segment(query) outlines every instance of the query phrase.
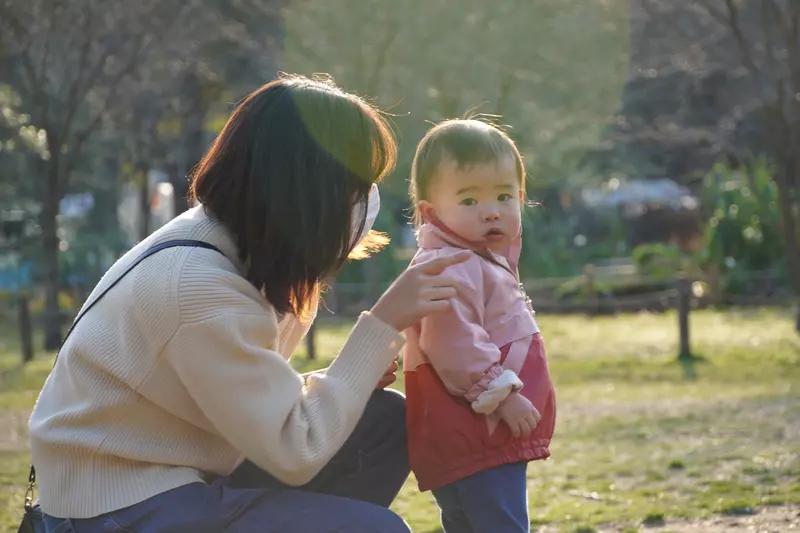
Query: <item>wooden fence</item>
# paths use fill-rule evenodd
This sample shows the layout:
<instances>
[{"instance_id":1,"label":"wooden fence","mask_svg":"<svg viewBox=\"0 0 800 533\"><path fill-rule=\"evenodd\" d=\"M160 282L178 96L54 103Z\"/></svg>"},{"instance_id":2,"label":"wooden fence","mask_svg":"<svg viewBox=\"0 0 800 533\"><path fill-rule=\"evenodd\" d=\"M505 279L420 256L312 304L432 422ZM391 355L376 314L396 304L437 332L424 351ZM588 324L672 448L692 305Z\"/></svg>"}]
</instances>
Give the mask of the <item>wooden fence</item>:
<instances>
[{"instance_id":1,"label":"wooden fence","mask_svg":"<svg viewBox=\"0 0 800 533\"><path fill-rule=\"evenodd\" d=\"M708 288L709 280L697 277L669 279L641 276L629 265L612 265L608 267L588 267L582 276L567 278L551 278L527 280L524 284L532 298L537 311L550 314L576 313L594 315L644 311L660 312L675 308L678 314L679 356L686 357L691 355L689 333L689 314L691 310L712 305L753 306L788 305L793 302L791 292L775 282L775 273L771 271L749 273L742 286L754 292L746 295L726 294L713 294ZM332 315L339 318L352 319L375 302L385 288L382 284L351 283L337 283L326 293L320 315L321 320ZM14 297L16 313L2 313L11 320L16 315L23 363L34 358L33 331L36 321L31 317L28 293L19 293ZM312 327L306 339L308 357L316 358L316 328Z\"/></svg>"}]
</instances>

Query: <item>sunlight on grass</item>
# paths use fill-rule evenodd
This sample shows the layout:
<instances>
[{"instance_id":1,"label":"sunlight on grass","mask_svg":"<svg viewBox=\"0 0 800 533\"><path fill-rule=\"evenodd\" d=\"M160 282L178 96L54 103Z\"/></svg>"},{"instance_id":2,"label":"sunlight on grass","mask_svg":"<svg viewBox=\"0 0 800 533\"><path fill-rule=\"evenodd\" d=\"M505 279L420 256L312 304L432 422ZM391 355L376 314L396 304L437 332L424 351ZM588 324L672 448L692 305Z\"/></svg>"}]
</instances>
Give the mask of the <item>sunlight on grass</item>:
<instances>
[{"instance_id":1,"label":"sunlight on grass","mask_svg":"<svg viewBox=\"0 0 800 533\"><path fill-rule=\"evenodd\" d=\"M682 366L677 360L677 320L674 314L641 314L612 317L540 316L558 394L559 418L550 461L532 463L527 470L532 524L547 525L566 531L589 530L611 522L618 530L662 523L673 519L719 513L738 516L763 505L800 502L800 352L800 339L793 330L789 311L763 310L699 311L692 314L692 348L698 359ZM18 516L28 460L24 438L10 431L24 432L24 421L50 365L50 358L44 357L21 369L15 348L7 344L0 355L0 530L11 527ZM430 493L419 493L412 475L392 508L406 519L417 533L439 531L439 516ZM317 361L307 361L303 345L291 362L300 372L325 367L343 344L352 322L324 324L317 332ZM402 378L395 387L402 391Z\"/></svg>"}]
</instances>

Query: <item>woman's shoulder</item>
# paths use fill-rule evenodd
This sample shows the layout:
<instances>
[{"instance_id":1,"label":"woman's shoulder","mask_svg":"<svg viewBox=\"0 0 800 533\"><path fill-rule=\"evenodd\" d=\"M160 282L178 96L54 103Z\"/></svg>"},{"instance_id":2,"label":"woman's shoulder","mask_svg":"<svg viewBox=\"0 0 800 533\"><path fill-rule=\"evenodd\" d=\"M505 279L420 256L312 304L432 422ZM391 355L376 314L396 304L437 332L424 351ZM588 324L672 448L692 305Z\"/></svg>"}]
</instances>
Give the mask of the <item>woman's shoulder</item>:
<instances>
[{"instance_id":1,"label":"woman's shoulder","mask_svg":"<svg viewBox=\"0 0 800 533\"><path fill-rule=\"evenodd\" d=\"M245 314L270 315L272 321L277 321L274 310L266 299L244 276L244 268L239 259L234 241L222 225L201 211L198 207L175 219L152 236L152 244L174 240L200 241L212 245L213 249L194 246L179 246L161 251L147 260L153 262L152 267L162 275L161 287L154 287L165 301L174 297L180 322L184 323L204 320L224 314Z\"/></svg>"},{"instance_id":2,"label":"woman's shoulder","mask_svg":"<svg viewBox=\"0 0 800 533\"><path fill-rule=\"evenodd\" d=\"M243 276L228 258L212 250L197 249L186 255L177 276L176 284L181 322L194 322L209 319L215 316L243 314L254 315L270 315L277 325L277 317L273 307L260 291Z\"/></svg>"}]
</instances>

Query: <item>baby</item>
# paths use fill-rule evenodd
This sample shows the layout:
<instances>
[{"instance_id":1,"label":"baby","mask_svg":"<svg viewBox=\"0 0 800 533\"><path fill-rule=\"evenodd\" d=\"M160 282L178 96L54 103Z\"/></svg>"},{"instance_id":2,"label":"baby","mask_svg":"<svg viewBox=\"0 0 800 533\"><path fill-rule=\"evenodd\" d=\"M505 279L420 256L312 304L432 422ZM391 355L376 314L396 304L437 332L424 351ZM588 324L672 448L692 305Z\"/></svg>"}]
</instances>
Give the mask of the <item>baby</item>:
<instances>
[{"instance_id":1,"label":"baby","mask_svg":"<svg viewBox=\"0 0 800 533\"><path fill-rule=\"evenodd\" d=\"M555 421L555 395L547 364L543 342L530 301L520 283L517 268L521 247L521 208L525 202L525 172L521 156L510 136L494 126L477 120L450 120L433 127L419 143L412 165L410 191L414 203L419 249L411 264L468 250L475 253L470 259L449 268L448 274L459 281L456 297L448 311L432 314L405 332L407 340L403 354L407 401L407 424L410 462L422 490L432 490L441 511L442 526L447 533L529 531L525 470L528 461L547 458Z\"/></svg>"}]
</instances>

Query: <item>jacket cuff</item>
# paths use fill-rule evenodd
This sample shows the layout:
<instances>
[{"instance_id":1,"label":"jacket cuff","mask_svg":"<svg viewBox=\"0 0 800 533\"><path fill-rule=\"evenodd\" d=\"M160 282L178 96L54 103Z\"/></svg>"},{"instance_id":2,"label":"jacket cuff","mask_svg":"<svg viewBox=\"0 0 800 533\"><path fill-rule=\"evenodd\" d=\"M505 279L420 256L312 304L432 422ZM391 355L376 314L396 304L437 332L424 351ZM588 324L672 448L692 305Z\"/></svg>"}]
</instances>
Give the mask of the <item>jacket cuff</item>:
<instances>
[{"instance_id":1,"label":"jacket cuff","mask_svg":"<svg viewBox=\"0 0 800 533\"><path fill-rule=\"evenodd\" d=\"M497 377L490 382L488 388L477 397L471 404L473 411L480 414L488 414L494 412L502 401L506 399L510 393L522 389L523 383L513 371L506 369Z\"/></svg>"},{"instance_id":2,"label":"jacket cuff","mask_svg":"<svg viewBox=\"0 0 800 533\"><path fill-rule=\"evenodd\" d=\"M490 388L491 382L500 376L503 372L503 368L497 363L495 363L474 383L464 396L467 401L472 402L476 400L480 394Z\"/></svg>"}]
</instances>

